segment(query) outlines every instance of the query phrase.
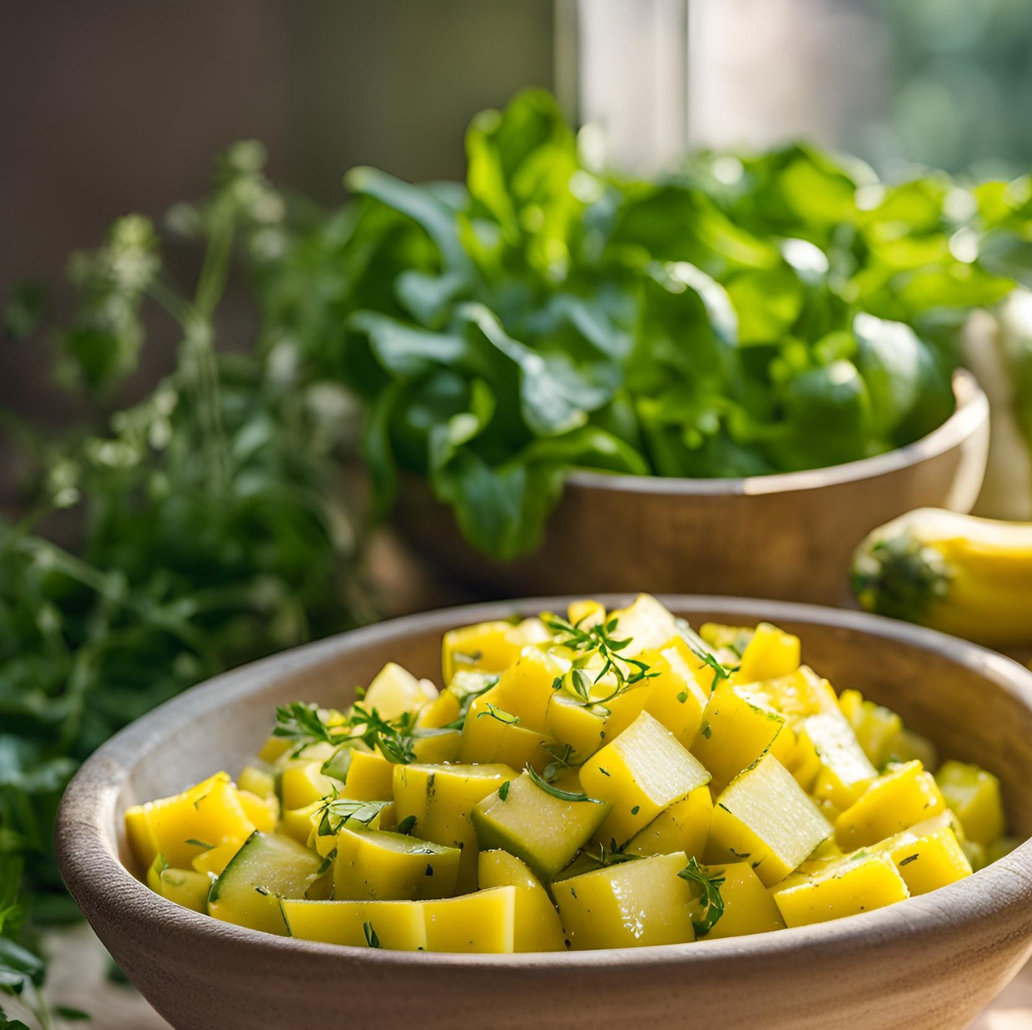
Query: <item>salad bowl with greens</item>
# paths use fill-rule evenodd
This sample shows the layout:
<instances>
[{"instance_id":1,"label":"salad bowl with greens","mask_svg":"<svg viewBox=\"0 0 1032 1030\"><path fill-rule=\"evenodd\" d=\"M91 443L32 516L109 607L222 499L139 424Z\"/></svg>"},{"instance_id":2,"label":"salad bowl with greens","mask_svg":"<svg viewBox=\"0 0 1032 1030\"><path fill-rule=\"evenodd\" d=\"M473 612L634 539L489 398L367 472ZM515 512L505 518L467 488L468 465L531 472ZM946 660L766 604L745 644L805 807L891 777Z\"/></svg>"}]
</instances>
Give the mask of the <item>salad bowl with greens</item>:
<instances>
[{"instance_id":1,"label":"salad bowl with greens","mask_svg":"<svg viewBox=\"0 0 1032 1030\"><path fill-rule=\"evenodd\" d=\"M743 483L859 462L907 448L944 425L957 408L951 377L959 362L956 334L973 307L993 305L1013 289L1012 269L1024 250L1015 243L1032 212L1027 183L988 183L967 190L941 174L884 186L864 164L799 144L751 157L701 153L667 175L646 182L607 171L590 127L575 134L546 93L530 92L474 118L466 138L467 182L413 185L371 168L353 168L345 181L356 200L335 219L295 236L276 264L285 287L270 297L266 323L290 333L316 368L347 383L366 403L365 452L381 511L391 509L404 482L415 481L415 507L421 520L428 495L444 507L470 549L490 559L466 572L493 582L550 538L550 519L575 468L663 483L703 481L701 491L748 492ZM692 581L693 589L739 589L716 576ZM934 487L938 504L948 503L949 475ZM650 534L648 511L633 514L638 533ZM888 486L898 511L910 486ZM586 589L615 585L567 580L564 587ZM687 583L671 581L644 585L667 590ZM295 287L282 271L295 266Z\"/></svg>"}]
</instances>

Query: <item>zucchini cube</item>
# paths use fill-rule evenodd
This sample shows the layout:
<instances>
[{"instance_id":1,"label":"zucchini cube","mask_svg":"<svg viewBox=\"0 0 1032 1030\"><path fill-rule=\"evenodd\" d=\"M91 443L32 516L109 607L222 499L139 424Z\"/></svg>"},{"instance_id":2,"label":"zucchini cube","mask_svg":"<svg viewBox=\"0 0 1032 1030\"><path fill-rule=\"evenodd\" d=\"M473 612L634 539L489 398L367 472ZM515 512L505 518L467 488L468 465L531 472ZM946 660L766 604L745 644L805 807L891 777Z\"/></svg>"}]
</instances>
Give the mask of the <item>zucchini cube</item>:
<instances>
[{"instance_id":1,"label":"zucchini cube","mask_svg":"<svg viewBox=\"0 0 1032 1030\"><path fill-rule=\"evenodd\" d=\"M586 794L612 804L612 810L602 828L602 840L614 839L619 846L629 840L658 816L661 811L710 781L710 774L690 752L651 714L643 712L630 727L590 758L580 769L580 780Z\"/></svg>"},{"instance_id":2,"label":"zucchini cube","mask_svg":"<svg viewBox=\"0 0 1032 1030\"><path fill-rule=\"evenodd\" d=\"M285 899L281 901L282 917L293 938L356 947L376 947L395 950L418 951L426 949L426 926L422 902L412 901L318 901Z\"/></svg>"},{"instance_id":3,"label":"zucchini cube","mask_svg":"<svg viewBox=\"0 0 1032 1030\"><path fill-rule=\"evenodd\" d=\"M956 815L969 839L986 847L1004 835L1006 827L999 780L992 774L976 765L951 760L944 763L934 776L948 806Z\"/></svg>"},{"instance_id":4,"label":"zucchini cube","mask_svg":"<svg viewBox=\"0 0 1032 1030\"><path fill-rule=\"evenodd\" d=\"M706 935L704 939L717 939L750 935L785 928L785 923L773 898L748 862L739 862L718 866L706 866L703 871L711 878L724 880L718 888L724 907L723 913Z\"/></svg>"},{"instance_id":5,"label":"zucchini cube","mask_svg":"<svg viewBox=\"0 0 1032 1030\"><path fill-rule=\"evenodd\" d=\"M828 865L819 874L795 873L774 888L771 893L787 926L792 927L822 922L883 907L906 899L909 895L906 884L889 856L881 853L858 852Z\"/></svg>"},{"instance_id":6,"label":"zucchini cube","mask_svg":"<svg viewBox=\"0 0 1032 1030\"><path fill-rule=\"evenodd\" d=\"M426 951L461 953L514 953L515 944L517 889L511 885L483 890L451 899L423 902L427 942Z\"/></svg>"},{"instance_id":7,"label":"zucchini cube","mask_svg":"<svg viewBox=\"0 0 1032 1030\"><path fill-rule=\"evenodd\" d=\"M566 866L599 829L610 812L610 804L597 800L571 801L555 796L538 786L528 773L523 773L502 792L496 791L484 798L472 811L472 819L480 849L503 849L519 858L544 879L551 879Z\"/></svg>"},{"instance_id":8,"label":"zucchini cube","mask_svg":"<svg viewBox=\"0 0 1032 1030\"><path fill-rule=\"evenodd\" d=\"M947 806L933 776L925 770L919 760L897 766L875 780L854 804L841 813L835 824L835 835L839 846L848 851L874 844L941 813Z\"/></svg>"},{"instance_id":9,"label":"zucchini cube","mask_svg":"<svg viewBox=\"0 0 1032 1030\"><path fill-rule=\"evenodd\" d=\"M476 886L477 856L477 838L470 816L473 809L483 798L496 791L506 781L514 781L518 774L508 766L497 764L473 765L423 765L422 764L393 765L393 791L395 802L395 817L400 824L410 817L416 818L411 832L421 839L462 850L457 890L461 892L474 890Z\"/></svg>"},{"instance_id":10,"label":"zucchini cube","mask_svg":"<svg viewBox=\"0 0 1032 1030\"><path fill-rule=\"evenodd\" d=\"M687 866L687 855L677 853L608 866L554 883L552 889L566 935L573 950L588 950L694 942L695 937L690 908L693 900L690 885L677 874Z\"/></svg>"},{"instance_id":11,"label":"zucchini cube","mask_svg":"<svg viewBox=\"0 0 1032 1030\"><path fill-rule=\"evenodd\" d=\"M706 784L695 789L685 798L670 805L631 839L626 848L626 853L644 856L683 852L689 856L700 859L704 853L709 835L713 812L712 793Z\"/></svg>"},{"instance_id":12,"label":"zucchini cube","mask_svg":"<svg viewBox=\"0 0 1032 1030\"><path fill-rule=\"evenodd\" d=\"M783 879L800 865L832 832L831 825L790 774L773 755L766 755L739 775L716 800L706 858L712 864L748 861L766 887L770 887Z\"/></svg>"},{"instance_id":13,"label":"zucchini cube","mask_svg":"<svg viewBox=\"0 0 1032 1030\"><path fill-rule=\"evenodd\" d=\"M449 897L455 893L461 853L459 848L440 845L393 832L344 828L338 832L333 875L333 895L336 900L422 900Z\"/></svg>"},{"instance_id":14,"label":"zucchini cube","mask_svg":"<svg viewBox=\"0 0 1032 1030\"><path fill-rule=\"evenodd\" d=\"M565 950L563 929L556 909L541 883L527 866L516 857L503 850L481 851L478 861L478 877L480 890L510 886L516 888L513 950L518 953L557 951Z\"/></svg>"}]
</instances>

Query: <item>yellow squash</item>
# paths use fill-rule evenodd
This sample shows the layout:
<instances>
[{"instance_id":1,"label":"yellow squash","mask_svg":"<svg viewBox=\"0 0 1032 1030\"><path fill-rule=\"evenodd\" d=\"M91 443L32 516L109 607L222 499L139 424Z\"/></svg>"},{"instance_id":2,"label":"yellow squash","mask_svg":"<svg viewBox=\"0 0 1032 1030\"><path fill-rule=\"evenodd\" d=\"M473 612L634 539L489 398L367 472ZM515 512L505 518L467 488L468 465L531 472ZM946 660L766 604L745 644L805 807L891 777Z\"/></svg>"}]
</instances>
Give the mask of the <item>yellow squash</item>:
<instances>
[{"instance_id":1,"label":"yellow squash","mask_svg":"<svg viewBox=\"0 0 1032 1030\"><path fill-rule=\"evenodd\" d=\"M862 606L874 612L919 623L996 648L1026 647L1032 644L1032 523L1007 523L935 509L917 509L873 531L856 550L853 563L853 587Z\"/></svg>"}]
</instances>

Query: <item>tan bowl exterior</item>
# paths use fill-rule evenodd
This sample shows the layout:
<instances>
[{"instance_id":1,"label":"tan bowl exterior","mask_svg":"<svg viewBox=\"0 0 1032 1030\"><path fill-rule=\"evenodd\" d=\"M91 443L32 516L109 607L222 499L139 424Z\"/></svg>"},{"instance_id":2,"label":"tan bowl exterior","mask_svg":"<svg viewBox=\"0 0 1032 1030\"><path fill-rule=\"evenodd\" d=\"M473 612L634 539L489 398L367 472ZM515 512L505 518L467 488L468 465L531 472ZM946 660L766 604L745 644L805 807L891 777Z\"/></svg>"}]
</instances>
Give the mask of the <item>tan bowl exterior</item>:
<instances>
[{"instance_id":1,"label":"tan bowl exterior","mask_svg":"<svg viewBox=\"0 0 1032 1030\"><path fill-rule=\"evenodd\" d=\"M549 519L538 551L508 564L490 559L465 542L449 508L435 501L424 478L403 476L395 520L402 532L423 556L449 576L477 585L493 597L528 593L626 591L710 594L773 598L838 605L848 596L848 571L852 550L869 531L916 507L943 507L967 513L974 506L985 474L989 440L989 404L972 375L962 371L953 380L958 409L939 429L911 445L877 457L820 470L740 479L706 480L624 476L576 470L569 475L562 499Z\"/></svg>"},{"instance_id":2,"label":"tan bowl exterior","mask_svg":"<svg viewBox=\"0 0 1032 1030\"><path fill-rule=\"evenodd\" d=\"M336 1030L347 1027L387 1030L623 1030L636 1026L665 1030L953 1030L964 1027L1014 975L1032 951L1032 841L965 881L895 906L835 922L751 937L663 947L517 956L419 954L336 947L270 936L221 923L175 906L150 892L126 869L123 815L128 805L175 792L224 767L236 772L265 740L274 704L300 699L341 706L389 659L402 662L419 675L438 676L441 633L456 625L565 606L561 598L466 607L394 620L314 644L224 675L175 699L120 733L87 761L66 792L57 826L58 855L66 882L100 937L140 991L177 1030ZM853 686L898 709L915 728L933 736L947 755L984 764L1001 775L1011 826L1024 840L1032 831L1032 673L1000 656L933 632L859 613L742 599L669 597L666 603L697 625L710 618L740 624L766 618L803 635L805 658L840 688ZM607 597L610 608L628 599Z\"/></svg>"}]
</instances>

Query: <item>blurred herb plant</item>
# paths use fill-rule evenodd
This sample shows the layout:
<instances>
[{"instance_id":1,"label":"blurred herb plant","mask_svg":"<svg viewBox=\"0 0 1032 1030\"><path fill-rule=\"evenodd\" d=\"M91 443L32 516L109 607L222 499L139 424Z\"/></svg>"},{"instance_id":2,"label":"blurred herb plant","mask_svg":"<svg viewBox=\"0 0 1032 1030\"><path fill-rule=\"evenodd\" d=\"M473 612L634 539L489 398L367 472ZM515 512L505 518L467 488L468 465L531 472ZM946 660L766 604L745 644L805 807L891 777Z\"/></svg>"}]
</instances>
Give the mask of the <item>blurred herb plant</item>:
<instances>
[{"instance_id":1,"label":"blurred herb plant","mask_svg":"<svg viewBox=\"0 0 1032 1030\"><path fill-rule=\"evenodd\" d=\"M277 267L278 288L265 292L268 324L287 326L319 370L350 385L367 403L365 452L382 509L392 504L400 472L424 476L475 546L503 560L532 550L572 466L646 476L733 477L822 467L871 456L913 441L941 424L954 408L950 376L958 361L956 330L973 306L991 305L1012 291L1013 250L1032 221L1027 181L965 189L937 174L895 186L880 185L866 166L799 145L751 157L702 153L675 173L651 182L628 179L602 169L590 127L577 135L567 126L549 94L532 91L475 118L467 134L467 182L412 185L370 168L356 168L345 178L356 202L308 234Z\"/></svg>"},{"instance_id":2,"label":"blurred herb plant","mask_svg":"<svg viewBox=\"0 0 1032 1030\"><path fill-rule=\"evenodd\" d=\"M0 989L20 995L43 1028L51 1018L39 996L45 965L30 949L40 926L76 914L58 876L52 852L53 823L61 791L80 762L118 728L183 689L236 663L354 624L364 611L355 583L356 527L330 477L341 477L328 460L348 435L349 405L340 387L301 379L298 356L289 340L269 335L260 352L216 353L214 318L235 253L267 273L289 236L283 198L265 181L261 145L247 142L232 147L220 160L211 197L198 206L176 208L172 220L205 243L205 258L192 296L176 288L162 261L157 233L149 221L135 215L119 220L98 252L74 258L70 271L81 301L70 326L60 334L61 376L80 390L104 397L135 367L145 336L143 314L153 304L174 320L181 335L177 366L146 400L110 417L110 431L64 446L40 444L43 481L39 506L20 523L0 522ZM35 532L50 513L68 507L81 509L82 540L72 553ZM28 323L25 298L16 298L15 324Z\"/></svg>"}]
</instances>

